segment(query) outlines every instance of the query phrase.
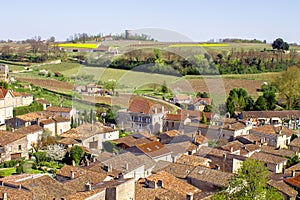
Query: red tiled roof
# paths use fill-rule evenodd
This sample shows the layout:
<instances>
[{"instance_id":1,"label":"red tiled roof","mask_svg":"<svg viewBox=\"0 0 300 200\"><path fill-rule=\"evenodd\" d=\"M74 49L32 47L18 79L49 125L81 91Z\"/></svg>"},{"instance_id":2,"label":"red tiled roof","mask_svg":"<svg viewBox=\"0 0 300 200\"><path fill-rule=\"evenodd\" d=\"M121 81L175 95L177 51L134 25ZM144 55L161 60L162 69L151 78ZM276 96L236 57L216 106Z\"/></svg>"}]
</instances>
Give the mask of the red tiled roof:
<instances>
[{"instance_id":1,"label":"red tiled roof","mask_svg":"<svg viewBox=\"0 0 300 200\"><path fill-rule=\"evenodd\" d=\"M50 106L45 110L52 112L64 112L68 113L71 112L72 108L66 107L60 107L54 106Z\"/></svg>"},{"instance_id":2,"label":"red tiled roof","mask_svg":"<svg viewBox=\"0 0 300 200\"><path fill-rule=\"evenodd\" d=\"M270 118L277 117L282 118L295 116L293 117L300 117L300 110L284 110L282 111L246 111L242 112L243 119L244 118Z\"/></svg>"},{"instance_id":3,"label":"red tiled roof","mask_svg":"<svg viewBox=\"0 0 300 200\"><path fill-rule=\"evenodd\" d=\"M18 129L13 133L23 134L27 134L34 133L40 131L41 131L44 129L40 126L36 125L32 125L32 126L23 127L19 129Z\"/></svg>"},{"instance_id":4,"label":"red tiled roof","mask_svg":"<svg viewBox=\"0 0 300 200\"><path fill-rule=\"evenodd\" d=\"M36 100L36 101L41 104L45 104L49 105L50 103L49 102L42 99L40 99Z\"/></svg>"},{"instance_id":5,"label":"red tiled roof","mask_svg":"<svg viewBox=\"0 0 300 200\"><path fill-rule=\"evenodd\" d=\"M156 157L161 156L172 152L168 149L169 148L164 147L164 145L157 141L153 141L145 144L137 145L136 147L146 154L152 157Z\"/></svg>"},{"instance_id":6,"label":"red tiled roof","mask_svg":"<svg viewBox=\"0 0 300 200\"><path fill-rule=\"evenodd\" d=\"M150 114L154 114L154 106L153 108L154 104L152 102L145 99L140 98L136 98L132 100L130 104L129 109L130 112L139 113Z\"/></svg>"},{"instance_id":7,"label":"red tiled roof","mask_svg":"<svg viewBox=\"0 0 300 200\"><path fill-rule=\"evenodd\" d=\"M0 88L0 97L1 99L5 98L6 95L8 91L7 89Z\"/></svg>"},{"instance_id":8,"label":"red tiled roof","mask_svg":"<svg viewBox=\"0 0 300 200\"><path fill-rule=\"evenodd\" d=\"M176 121L180 121L184 120L184 119L183 115L179 114L166 114L166 117L165 115L164 120Z\"/></svg>"},{"instance_id":9,"label":"red tiled roof","mask_svg":"<svg viewBox=\"0 0 300 200\"><path fill-rule=\"evenodd\" d=\"M277 126L279 127L272 125L263 125L263 126L256 128L250 131L256 132L260 132L266 134L277 134L291 136L295 132L283 126Z\"/></svg>"},{"instance_id":10,"label":"red tiled roof","mask_svg":"<svg viewBox=\"0 0 300 200\"><path fill-rule=\"evenodd\" d=\"M295 187L300 188L300 175L295 177L284 179L284 183L285 181L286 183Z\"/></svg>"}]
</instances>

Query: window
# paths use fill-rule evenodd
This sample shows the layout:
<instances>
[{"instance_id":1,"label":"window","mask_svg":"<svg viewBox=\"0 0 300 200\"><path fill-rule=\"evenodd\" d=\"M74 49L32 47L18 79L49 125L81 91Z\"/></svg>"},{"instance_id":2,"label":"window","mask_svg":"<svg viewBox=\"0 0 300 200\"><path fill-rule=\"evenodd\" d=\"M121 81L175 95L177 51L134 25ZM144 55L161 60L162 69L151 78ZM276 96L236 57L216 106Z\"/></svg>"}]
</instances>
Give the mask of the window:
<instances>
[{"instance_id":1,"label":"window","mask_svg":"<svg viewBox=\"0 0 300 200\"><path fill-rule=\"evenodd\" d=\"M167 120L166 124L167 128L169 126L169 122Z\"/></svg>"},{"instance_id":2,"label":"window","mask_svg":"<svg viewBox=\"0 0 300 200\"><path fill-rule=\"evenodd\" d=\"M12 152L12 146L9 147L9 152Z\"/></svg>"},{"instance_id":3,"label":"window","mask_svg":"<svg viewBox=\"0 0 300 200\"><path fill-rule=\"evenodd\" d=\"M172 122L172 127L174 127L174 122Z\"/></svg>"},{"instance_id":4,"label":"window","mask_svg":"<svg viewBox=\"0 0 300 200\"><path fill-rule=\"evenodd\" d=\"M131 116L131 121L134 121L134 116Z\"/></svg>"},{"instance_id":5,"label":"window","mask_svg":"<svg viewBox=\"0 0 300 200\"><path fill-rule=\"evenodd\" d=\"M138 124L140 130L142 128L142 124Z\"/></svg>"},{"instance_id":6,"label":"window","mask_svg":"<svg viewBox=\"0 0 300 200\"><path fill-rule=\"evenodd\" d=\"M22 146L20 145L18 145L18 150L21 151L22 150Z\"/></svg>"}]
</instances>

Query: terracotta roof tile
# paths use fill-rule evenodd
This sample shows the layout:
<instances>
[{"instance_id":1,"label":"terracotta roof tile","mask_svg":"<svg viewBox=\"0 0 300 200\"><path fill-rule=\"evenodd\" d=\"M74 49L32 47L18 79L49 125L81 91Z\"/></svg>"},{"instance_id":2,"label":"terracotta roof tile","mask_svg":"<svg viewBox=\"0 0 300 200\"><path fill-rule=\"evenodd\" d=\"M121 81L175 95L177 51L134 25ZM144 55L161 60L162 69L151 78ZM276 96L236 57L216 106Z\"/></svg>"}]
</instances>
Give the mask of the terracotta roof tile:
<instances>
[{"instance_id":1,"label":"terracotta roof tile","mask_svg":"<svg viewBox=\"0 0 300 200\"><path fill-rule=\"evenodd\" d=\"M0 146L4 146L8 144L23 138L26 137L26 134L21 134L23 133L18 134L11 132L5 131L1 131L0 129Z\"/></svg>"},{"instance_id":2,"label":"terracotta roof tile","mask_svg":"<svg viewBox=\"0 0 300 200\"><path fill-rule=\"evenodd\" d=\"M261 148L261 152L262 152L278 156L285 157L291 157L295 156L296 152L291 150L285 149L275 149L274 147L262 145Z\"/></svg>"},{"instance_id":3,"label":"terracotta roof tile","mask_svg":"<svg viewBox=\"0 0 300 200\"><path fill-rule=\"evenodd\" d=\"M53 106L49 106L46 110L50 112L61 112L70 113L72 109L73 108L67 107L63 107Z\"/></svg>"},{"instance_id":4,"label":"terracotta roof tile","mask_svg":"<svg viewBox=\"0 0 300 200\"><path fill-rule=\"evenodd\" d=\"M188 176L188 177L199 180L203 182L211 183L212 184L216 186L223 187L224 187L228 186L229 182L229 181L234 175L230 173L224 172L217 170L215 170L208 168L200 166L197 166Z\"/></svg>"},{"instance_id":5,"label":"terracotta roof tile","mask_svg":"<svg viewBox=\"0 0 300 200\"><path fill-rule=\"evenodd\" d=\"M285 127L281 126L267 125L263 125L263 126L256 128L252 129L251 132L260 132L266 134L277 134L290 136L295 133L295 132Z\"/></svg>"},{"instance_id":6,"label":"terracotta roof tile","mask_svg":"<svg viewBox=\"0 0 300 200\"><path fill-rule=\"evenodd\" d=\"M49 112L45 111L41 111L37 112L33 112L22 115L19 115L15 117L24 121L32 121L38 119L47 119L54 116L53 115L53 114Z\"/></svg>"},{"instance_id":7,"label":"terracotta roof tile","mask_svg":"<svg viewBox=\"0 0 300 200\"><path fill-rule=\"evenodd\" d=\"M146 154L153 158L155 158L163 155L170 154L171 154L171 151L162 144L161 143L157 141L152 141L154 142L151 142L144 144L137 145L136 147Z\"/></svg>"},{"instance_id":8,"label":"terracotta roof tile","mask_svg":"<svg viewBox=\"0 0 300 200\"><path fill-rule=\"evenodd\" d=\"M209 166L209 162L211 162L211 160L210 159L197 156L192 155L188 155L182 154L176 161L176 163L188 165L195 166Z\"/></svg>"},{"instance_id":9,"label":"terracotta roof tile","mask_svg":"<svg viewBox=\"0 0 300 200\"><path fill-rule=\"evenodd\" d=\"M291 142L289 145L290 146L300 147L300 138L296 138L292 141Z\"/></svg>"},{"instance_id":10,"label":"terracotta roof tile","mask_svg":"<svg viewBox=\"0 0 300 200\"><path fill-rule=\"evenodd\" d=\"M292 197L296 197L298 193L298 192L288 185L282 181L277 181L271 180L268 182L268 186L269 185L275 188L281 192L288 195L288 196Z\"/></svg>"},{"instance_id":11,"label":"terracotta roof tile","mask_svg":"<svg viewBox=\"0 0 300 200\"><path fill-rule=\"evenodd\" d=\"M16 130L15 131L14 133L23 134L29 134L41 131L44 129L40 126L36 125L32 125L32 126L23 127Z\"/></svg>"},{"instance_id":12,"label":"terracotta roof tile","mask_svg":"<svg viewBox=\"0 0 300 200\"><path fill-rule=\"evenodd\" d=\"M156 184L158 181L162 181L163 185L162 188L172 191L185 196L190 193L193 194L194 194L201 191L197 188L179 179L167 172L163 171L159 172L157 174L151 175L145 180L150 181L154 181Z\"/></svg>"},{"instance_id":13,"label":"terracotta roof tile","mask_svg":"<svg viewBox=\"0 0 300 200\"><path fill-rule=\"evenodd\" d=\"M284 110L282 111L246 111L242 112L243 119L244 118L272 118L277 117L282 118L295 116L293 117L300 117L300 111L298 110Z\"/></svg>"},{"instance_id":14,"label":"terracotta roof tile","mask_svg":"<svg viewBox=\"0 0 300 200\"><path fill-rule=\"evenodd\" d=\"M43 99L39 99L35 101L39 102L37 103L49 105L51 104L47 101Z\"/></svg>"},{"instance_id":15,"label":"terracotta roof tile","mask_svg":"<svg viewBox=\"0 0 300 200\"><path fill-rule=\"evenodd\" d=\"M1 88L0 89L0 99L6 98L5 97L9 90Z\"/></svg>"},{"instance_id":16,"label":"terracotta roof tile","mask_svg":"<svg viewBox=\"0 0 300 200\"><path fill-rule=\"evenodd\" d=\"M257 152L253 153L250 157L250 158L266 163L278 164L286 161L288 159L278 156L273 155L266 153L260 152Z\"/></svg>"},{"instance_id":17,"label":"terracotta roof tile","mask_svg":"<svg viewBox=\"0 0 300 200\"><path fill-rule=\"evenodd\" d=\"M300 175L298 176L285 179L284 178L284 182L288 184L297 188L300 188Z\"/></svg>"},{"instance_id":18,"label":"terracotta roof tile","mask_svg":"<svg viewBox=\"0 0 300 200\"><path fill-rule=\"evenodd\" d=\"M169 173L178 178L185 179L192 170L194 170L195 166L184 164L177 163L173 163L169 165L162 169L162 171L165 171Z\"/></svg>"},{"instance_id":19,"label":"terracotta roof tile","mask_svg":"<svg viewBox=\"0 0 300 200\"><path fill-rule=\"evenodd\" d=\"M70 145L75 144L79 144L79 142L72 138L64 138L62 139L56 142L60 144Z\"/></svg>"}]
</instances>

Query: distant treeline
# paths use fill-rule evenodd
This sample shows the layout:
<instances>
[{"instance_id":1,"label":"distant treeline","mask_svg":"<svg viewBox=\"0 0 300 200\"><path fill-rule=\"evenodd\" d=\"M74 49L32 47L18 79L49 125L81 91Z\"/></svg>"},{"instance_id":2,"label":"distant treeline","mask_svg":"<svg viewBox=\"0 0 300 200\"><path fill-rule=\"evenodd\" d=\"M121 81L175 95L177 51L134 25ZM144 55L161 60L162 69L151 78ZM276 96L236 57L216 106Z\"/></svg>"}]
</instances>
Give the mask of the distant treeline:
<instances>
[{"instance_id":1,"label":"distant treeline","mask_svg":"<svg viewBox=\"0 0 300 200\"><path fill-rule=\"evenodd\" d=\"M130 70L134 69L140 71L168 74L193 75L206 74L244 74L281 71L292 65L299 65L300 61L299 56L296 50L291 50L288 52L273 50L268 51L266 50L239 50L233 49L229 51L216 51L212 50L205 53L195 55L191 53L189 57L185 58L172 52L158 50L156 49L151 51L139 49L140 50L134 50L118 57L117 57L110 61L104 60L88 60L87 63L93 65L106 66L114 68Z\"/></svg>"},{"instance_id":2,"label":"distant treeline","mask_svg":"<svg viewBox=\"0 0 300 200\"><path fill-rule=\"evenodd\" d=\"M221 39L221 42L226 43L255 43L266 44L266 40L261 41L263 40L251 39L246 39L230 38L224 38L226 39Z\"/></svg>"}]
</instances>

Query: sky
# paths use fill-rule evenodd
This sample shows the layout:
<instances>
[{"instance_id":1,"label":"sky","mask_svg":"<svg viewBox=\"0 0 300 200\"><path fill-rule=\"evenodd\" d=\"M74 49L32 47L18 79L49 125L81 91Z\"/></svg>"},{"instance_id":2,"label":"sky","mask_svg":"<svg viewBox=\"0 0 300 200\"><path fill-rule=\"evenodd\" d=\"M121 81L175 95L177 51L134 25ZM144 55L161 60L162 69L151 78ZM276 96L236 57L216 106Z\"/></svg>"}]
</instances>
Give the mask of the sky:
<instances>
[{"instance_id":1,"label":"sky","mask_svg":"<svg viewBox=\"0 0 300 200\"><path fill-rule=\"evenodd\" d=\"M125 29L134 30L149 30L149 28L156 28L152 30L169 30L164 34L168 36L170 32L184 36L182 37L176 37L171 40L181 40L185 38L196 42L207 41L211 39L228 38L237 38L267 40L269 43L279 37L290 43L296 43L300 44L300 37L299 15L300 1L296 0L193 0L180 1L176 0L116 0L112 1L108 0L86 0L82 1L72 0L28 0L24 1L16 0L12 0L8 1L2 0L0 4L1 8L0 15L1 19L0 28L0 40L22 40L36 36L40 36L45 39L55 36L56 40L65 40L71 35L75 33L84 33L94 34L101 33L105 35L110 34L118 34L123 33Z\"/></svg>"}]
</instances>

